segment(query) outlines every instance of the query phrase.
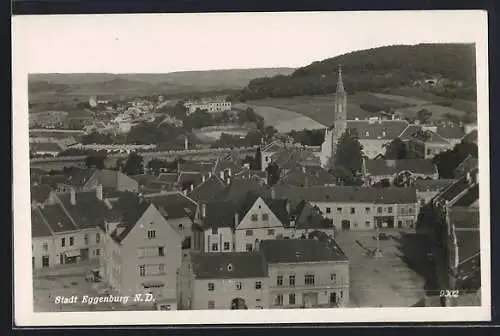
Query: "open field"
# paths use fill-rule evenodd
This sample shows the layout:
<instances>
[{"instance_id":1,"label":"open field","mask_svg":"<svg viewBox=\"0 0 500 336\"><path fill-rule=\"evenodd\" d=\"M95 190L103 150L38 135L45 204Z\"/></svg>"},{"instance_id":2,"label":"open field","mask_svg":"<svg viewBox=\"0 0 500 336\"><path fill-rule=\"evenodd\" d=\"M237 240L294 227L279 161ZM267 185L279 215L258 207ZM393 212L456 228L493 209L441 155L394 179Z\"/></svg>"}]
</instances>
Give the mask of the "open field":
<instances>
[{"instance_id":1,"label":"open field","mask_svg":"<svg viewBox=\"0 0 500 336\"><path fill-rule=\"evenodd\" d=\"M346 254L350 263L350 307L409 307L418 305L425 300L427 294L437 287L432 265L425 257L425 245L422 240L423 235L395 231L390 233L391 239L384 241L380 241L380 247L383 252L382 258L375 258L366 255L367 252L376 248L375 232L339 232L336 241Z\"/></svg>"},{"instance_id":2,"label":"open field","mask_svg":"<svg viewBox=\"0 0 500 336\"><path fill-rule=\"evenodd\" d=\"M389 93L358 93L348 96L348 119L364 119L378 115L373 111L392 109L399 111L406 117L415 117L418 111L425 108L432 112L432 119L438 120L444 118L445 114L463 116L467 113L474 113L475 103L463 100L453 100L440 97L424 92L419 96L414 96L409 89L400 89L403 90ZM305 122L297 118L296 113L303 115L323 125L330 125L333 121L334 95L324 96L303 96L284 98L269 98L248 102L255 107L261 107L259 114L270 120L270 124L285 124L286 119L288 124ZM301 129L305 128L298 125L288 126L288 128ZM273 109L279 109L290 113L278 113ZM276 121L277 116L281 122ZM273 117L268 117L269 113Z\"/></svg>"},{"instance_id":3,"label":"open field","mask_svg":"<svg viewBox=\"0 0 500 336\"><path fill-rule=\"evenodd\" d=\"M309 117L285 108L270 106L247 104L235 104L234 108L243 109L249 107L253 108L255 112L263 117L266 125L274 126L279 132L289 132L292 130L315 129L321 129L326 127L325 125Z\"/></svg>"}]
</instances>

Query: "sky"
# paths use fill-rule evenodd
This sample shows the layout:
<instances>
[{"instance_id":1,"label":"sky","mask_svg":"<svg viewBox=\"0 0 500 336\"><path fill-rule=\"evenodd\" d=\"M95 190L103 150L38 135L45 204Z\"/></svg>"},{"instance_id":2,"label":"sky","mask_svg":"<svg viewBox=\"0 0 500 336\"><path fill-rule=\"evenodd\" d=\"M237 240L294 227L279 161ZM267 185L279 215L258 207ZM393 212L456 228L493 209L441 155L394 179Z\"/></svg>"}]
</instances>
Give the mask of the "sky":
<instances>
[{"instance_id":1,"label":"sky","mask_svg":"<svg viewBox=\"0 0 500 336\"><path fill-rule=\"evenodd\" d=\"M476 42L487 29L481 23L486 23L485 14L479 11L394 11L390 12L318 12L284 13L158 14L25 16L13 17L13 41L14 51L30 73L76 73L97 72L120 73L161 73L178 71L268 67L299 67L321 60L353 51L388 45L443 42L448 43Z\"/></svg>"}]
</instances>

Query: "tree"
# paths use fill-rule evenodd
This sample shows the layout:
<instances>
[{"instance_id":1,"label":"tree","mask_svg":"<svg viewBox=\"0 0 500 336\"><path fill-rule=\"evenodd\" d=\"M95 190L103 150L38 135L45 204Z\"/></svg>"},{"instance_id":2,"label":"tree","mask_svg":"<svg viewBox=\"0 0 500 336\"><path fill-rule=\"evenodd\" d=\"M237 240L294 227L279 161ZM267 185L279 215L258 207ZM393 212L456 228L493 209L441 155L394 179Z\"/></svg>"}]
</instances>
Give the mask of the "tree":
<instances>
[{"instance_id":1,"label":"tree","mask_svg":"<svg viewBox=\"0 0 500 336\"><path fill-rule=\"evenodd\" d=\"M267 166L266 170L267 174L267 183L270 187L274 185L279 181L280 177L281 170L279 166L278 166L276 162L272 162Z\"/></svg>"},{"instance_id":2,"label":"tree","mask_svg":"<svg viewBox=\"0 0 500 336\"><path fill-rule=\"evenodd\" d=\"M204 110L198 109L195 112L186 117L184 121L184 126L188 129L199 129L203 127L210 126L214 125L214 121L211 114Z\"/></svg>"},{"instance_id":3,"label":"tree","mask_svg":"<svg viewBox=\"0 0 500 336\"><path fill-rule=\"evenodd\" d=\"M389 160L397 160L406 159L408 158L408 154L407 150L406 145L400 138L395 138L395 139L390 142L390 143L386 145L385 150L385 158Z\"/></svg>"},{"instance_id":4,"label":"tree","mask_svg":"<svg viewBox=\"0 0 500 336\"><path fill-rule=\"evenodd\" d=\"M478 157L478 149L477 144L473 143L464 142L460 142L451 150L446 151L438 154L434 157L432 161L437 167L439 174L440 178L455 178L455 170L465 159L469 154L476 158Z\"/></svg>"},{"instance_id":5,"label":"tree","mask_svg":"<svg viewBox=\"0 0 500 336\"><path fill-rule=\"evenodd\" d=\"M106 154L101 152L96 152L89 154L85 159L85 164L87 168L91 168L104 169L104 162L106 158Z\"/></svg>"},{"instance_id":6,"label":"tree","mask_svg":"<svg viewBox=\"0 0 500 336\"><path fill-rule=\"evenodd\" d=\"M409 172L401 172L394 178L393 185L397 187L408 187L412 185L415 181L415 179L413 175Z\"/></svg>"},{"instance_id":7,"label":"tree","mask_svg":"<svg viewBox=\"0 0 500 336\"><path fill-rule=\"evenodd\" d=\"M278 133L278 132L274 127L269 125L270 126L265 127L264 130L264 137L266 142L267 142L271 141L274 135Z\"/></svg>"},{"instance_id":8,"label":"tree","mask_svg":"<svg viewBox=\"0 0 500 336\"><path fill-rule=\"evenodd\" d=\"M262 167L262 163L261 165L262 159L262 155L260 145L256 150L254 162L254 166L252 167L251 165L251 169L261 171Z\"/></svg>"},{"instance_id":9,"label":"tree","mask_svg":"<svg viewBox=\"0 0 500 336\"><path fill-rule=\"evenodd\" d=\"M128 157L123 170L125 174L130 175L135 175L142 174L143 172L143 157L135 152L131 152Z\"/></svg>"},{"instance_id":10,"label":"tree","mask_svg":"<svg viewBox=\"0 0 500 336\"><path fill-rule=\"evenodd\" d=\"M424 108L424 109L419 110L417 113L417 118L420 122L420 123L424 124L428 123L430 119L432 116L432 112Z\"/></svg>"},{"instance_id":11,"label":"tree","mask_svg":"<svg viewBox=\"0 0 500 336\"><path fill-rule=\"evenodd\" d=\"M162 168L166 168L168 167L168 163L165 161L155 158L154 158L148 162L147 167L153 174L157 175L160 173L160 169Z\"/></svg>"},{"instance_id":12,"label":"tree","mask_svg":"<svg viewBox=\"0 0 500 336\"><path fill-rule=\"evenodd\" d=\"M391 186L390 180L388 179L383 179L378 182L372 185L372 187L381 188L386 188Z\"/></svg>"},{"instance_id":13,"label":"tree","mask_svg":"<svg viewBox=\"0 0 500 336\"><path fill-rule=\"evenodd\" d=\"M334 174L343 184L348 185L356 184L357 185L361 183L359 175L361 171L363 162L363 148L358 139L355 132L353 132L348 129L340 136L333 160L333 168L332 170Z\"/></svg>"}]
</instances>

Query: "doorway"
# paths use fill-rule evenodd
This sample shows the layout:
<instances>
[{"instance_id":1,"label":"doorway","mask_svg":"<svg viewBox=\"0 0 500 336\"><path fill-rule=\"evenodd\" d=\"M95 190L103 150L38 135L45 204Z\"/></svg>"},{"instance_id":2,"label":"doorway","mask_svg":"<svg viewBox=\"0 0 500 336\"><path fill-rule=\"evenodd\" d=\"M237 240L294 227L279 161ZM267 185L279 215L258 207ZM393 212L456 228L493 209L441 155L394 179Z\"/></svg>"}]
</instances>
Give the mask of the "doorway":
<instances>
[{"instance_id":1,"label":"doorway","mask_svg":"<svg viewBox=\"0 0 500 336\"><path fill-rule=\"evenodd\" d=\"M342 221L341 225L343 230L350 230L350 221L348 220L342 220Z\"/></svg>"},{"instance_id":2,"label":"doorway","mask_svg":"<svg viewBox=\"0 0 500 336\"><path fill-rule=\"evenodd\" d=\"M329 301L330 305L337 305L337 293L335 292L331 292L329 297Z\"/></svg>"},{"instance_id":3,"label":"doorway","mask_svg":"<svg viewBox=\"0 0 500 336\"><path fill-rule=\"evenodd\" d=\"M49 256L43 256L42 259L42 267L45 268L49 267Z\"/></svg>"}]
</instances>

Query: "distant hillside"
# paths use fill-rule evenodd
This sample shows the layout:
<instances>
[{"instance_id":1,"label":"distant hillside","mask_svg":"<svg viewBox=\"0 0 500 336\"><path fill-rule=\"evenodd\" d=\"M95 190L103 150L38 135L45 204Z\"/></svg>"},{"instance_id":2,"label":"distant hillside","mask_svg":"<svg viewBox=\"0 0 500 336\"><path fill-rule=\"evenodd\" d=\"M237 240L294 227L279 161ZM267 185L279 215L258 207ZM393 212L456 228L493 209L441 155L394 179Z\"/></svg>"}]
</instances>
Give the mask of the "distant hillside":
<instances>
[{"instance_id":1,"label":"distant hillside","mask_svg":"<svg viewBox=\"0 0 500 336\"><path fill-rule=\"evenodd\" d=\"M30 97L36 100L37 96L42 97L48 94L58 94L71 96L92 95L104 96L115 95L128 95L132 94L139 95L168 94L228 90L239 90L245 87L251 79L262 77L272 77L278 75L290 75L294 69L288 68L259 68L257 69L244 69L176 72L161 74L109 74L103 73L81 74L32 74L29 78L29 89Z\"/></svg>"},{"instance_id":2,"label":"distant hillside","mask_svg":"<svg viewBox=\"0 0 500 336\"><path fill-rule=\"evenodd\" d=\"M470 100L475 100L476 90L475 78L476 74L475 59L475 44L420 44L418 45L404 45L388 46L353 52L314 63L296 70L290 75L278 75L271 78L257 78L253 80L238 94L233 98L245 101L273 97L285 97L309 95L320 95L334 92L337 79L337 67L342 64L344 82L347 92L352 93L366 91L382 91L388 89L407 86L411 86L414 81L429 78L439 77L447 80L445 85L435 89L433 93L448 98L460 98Z\"/></svg>"}]
</instances>

